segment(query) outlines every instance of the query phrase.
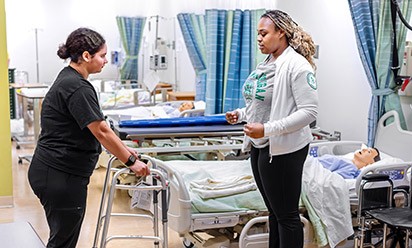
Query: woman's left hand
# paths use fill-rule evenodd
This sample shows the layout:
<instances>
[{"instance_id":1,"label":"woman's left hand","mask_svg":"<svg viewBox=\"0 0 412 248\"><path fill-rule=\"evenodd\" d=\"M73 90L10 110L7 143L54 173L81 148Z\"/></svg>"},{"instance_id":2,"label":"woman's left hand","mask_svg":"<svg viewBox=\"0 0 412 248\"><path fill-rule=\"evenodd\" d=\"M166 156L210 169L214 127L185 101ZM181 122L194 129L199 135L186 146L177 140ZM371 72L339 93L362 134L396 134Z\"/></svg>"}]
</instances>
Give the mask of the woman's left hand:
<instances>
[{"instance_id":1,"label":"woman's left hand","mask_svg":"<svg viewBox=\"0 0 412 248\"><path fill-rule=\"evenodd\" d=\"M245 134L250 137L253 138L260 138L264 137L264 125L260 123L251 123L244 125L243 129Z\"/></svg>"}]
</instances>

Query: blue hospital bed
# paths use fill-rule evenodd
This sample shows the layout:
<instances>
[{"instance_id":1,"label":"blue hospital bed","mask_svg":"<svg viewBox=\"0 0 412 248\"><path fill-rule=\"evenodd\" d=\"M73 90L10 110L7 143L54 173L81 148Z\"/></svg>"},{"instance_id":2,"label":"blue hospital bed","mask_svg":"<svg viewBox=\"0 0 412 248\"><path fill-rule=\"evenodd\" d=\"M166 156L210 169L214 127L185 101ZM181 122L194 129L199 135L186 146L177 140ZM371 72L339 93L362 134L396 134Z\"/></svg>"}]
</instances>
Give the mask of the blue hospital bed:
<instances>
[{"instance_id":1,"label":"blue hospital bed","mask_svg":"<svg viewBox=\"0 0 412 248\"><path fill-rule=\"evenodd\" d=\"M150 119L128 120L117 121L110 119L108 120L112 129L123 140L133 140L139 147L139 152L153 155L177 153L178 154L185 154L201 150L223 155L218 159L223 159L225 153L232 151L239 153L242 147L243 135L243 124L231 125L227 123L224 115L213 115L211 116L202 116L179 118L168 118ZM154 141L160 141L168 140L168 145L161 147L154 145ZM142 144L144 143L150 144L147 146Z\"/></svg>"},{"instance_id":2,"label":"blue hospital bed","mask_svg":"<svg viewBox=\"0 0 412 248\"><path fill-rule=\"evenodd\" d=\"M158 139L174 137L186 138L203 137L209 137L216 136L214 137L227 136L243 136L243 124L231 125L226 122L224 115L215 115L211 116L203 116L180 118L165 118L153 119L131 120L127 120L116 122L112 120L109 120L111 127L120 138L124 140L128 139L137 140L144 138L149 138Z\"/></svg>"}]
</instances>

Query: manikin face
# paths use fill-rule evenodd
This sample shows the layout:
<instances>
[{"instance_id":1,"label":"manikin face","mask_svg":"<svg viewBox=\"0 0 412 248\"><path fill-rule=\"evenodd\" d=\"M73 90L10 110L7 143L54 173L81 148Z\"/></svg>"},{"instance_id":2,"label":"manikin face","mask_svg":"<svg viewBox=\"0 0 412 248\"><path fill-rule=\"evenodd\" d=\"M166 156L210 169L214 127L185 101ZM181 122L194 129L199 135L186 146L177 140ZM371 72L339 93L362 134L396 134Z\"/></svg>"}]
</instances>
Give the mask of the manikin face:
<instances>
[{"instance_id":1,"label":"manikin face","mask_svg":"<svg viewBox=\"0 0 412 248\"><path fill-rule=\"evenodd\" d=\"M194 106L193 102L190 101L182 103L179 107L179 111L181 112L187 110L189 110L194 108Z\"/></svg>"},{"instance_id":2,"label":"manikin face","mask_svg":"<svg viewBox=\"0 0 412 248\"><path fill-rule=\"evenodd\" d=\"M360 150L356 152L355 152L353 161L354 160L357 161L358 167L359 169L367 165L375 162L374 159L378 154L379 153L375 150L377 149L369 148L364 148ZM360 168L359 167L360 165Z\"/></svg>"},{"instance_id":3,"label":"manikin face","mask_svg":"<svg viewBox=\"0 0 412 248\"><path fill-rule=\"evenodd\" d=\"M278 29L277 31L275 28L275 24L271 19L266 17L262 17L259 21L257 31L257 38L258 46L262 54L277 54L279 49L284 46L281 46L283 42L286 42L285 34L283 30Z\"/></svg>"}]
</instances>

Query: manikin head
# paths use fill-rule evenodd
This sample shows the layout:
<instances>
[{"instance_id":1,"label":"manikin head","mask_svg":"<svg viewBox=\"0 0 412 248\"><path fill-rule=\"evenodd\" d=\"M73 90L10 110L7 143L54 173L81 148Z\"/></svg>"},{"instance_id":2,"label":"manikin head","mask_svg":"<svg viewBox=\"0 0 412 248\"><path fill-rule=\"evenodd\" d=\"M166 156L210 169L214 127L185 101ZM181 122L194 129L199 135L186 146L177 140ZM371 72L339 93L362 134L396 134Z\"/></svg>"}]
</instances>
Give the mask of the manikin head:
<instances>
[{"instance_id":1,"label":"manikin head","mask_svg":"<svg viewBox=\"0 0 412 248\"><path fill-rule=\"evenodd\" d=\"M191 101L185 101L187 102L183 102L179 107L178 109L181 113L182 112L186 110L194 109L194 103Z\"/></svg>"},{"instance_id":2,"label":"manikin head","mask_svg":"<svg viewBox=\"0 0 412 248\"><path fill-rule=\"evenodd\" d=\"M378 149L376 148L363 148L360 150L355 152L352 160L353 164L355 164L358 169L360 169L368 165L378 161L380 160L380 153Z\"/></svg>"}]
</instances>

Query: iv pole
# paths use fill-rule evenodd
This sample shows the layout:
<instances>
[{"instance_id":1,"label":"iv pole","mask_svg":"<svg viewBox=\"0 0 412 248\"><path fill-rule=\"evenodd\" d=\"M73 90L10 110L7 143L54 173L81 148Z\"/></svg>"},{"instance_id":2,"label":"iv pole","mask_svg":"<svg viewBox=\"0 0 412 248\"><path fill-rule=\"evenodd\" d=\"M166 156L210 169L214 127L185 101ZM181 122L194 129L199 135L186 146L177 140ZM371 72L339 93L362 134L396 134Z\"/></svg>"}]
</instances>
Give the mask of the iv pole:
<instances>
[{"instance_id":1,"label":"iv pole","mask_svg":"<svg viewBox=\"0 0 412 248\"><path fill-rule=\"evenodd\" d=\"M36 83L40 83L39 74L39 60L38 43L38 30L40 29L36 28L34 29L35 33L35 44L36 60L36 81L37 79Z\"/></svg>"},{"instance_id":2,"label":"iv pole","mask_svg":"<svg viewBox=\"0 0 412 248\"><path fill-rule=\"evenodd\" d=\"M173 18L173 40L173 45L172 45L174 57L174 74L175 86L175 90L177 91L179 90L178 79L177 73L178 73L177 57L176 46L176 20L177 19Z\"/></svg>"}]
</instances>

